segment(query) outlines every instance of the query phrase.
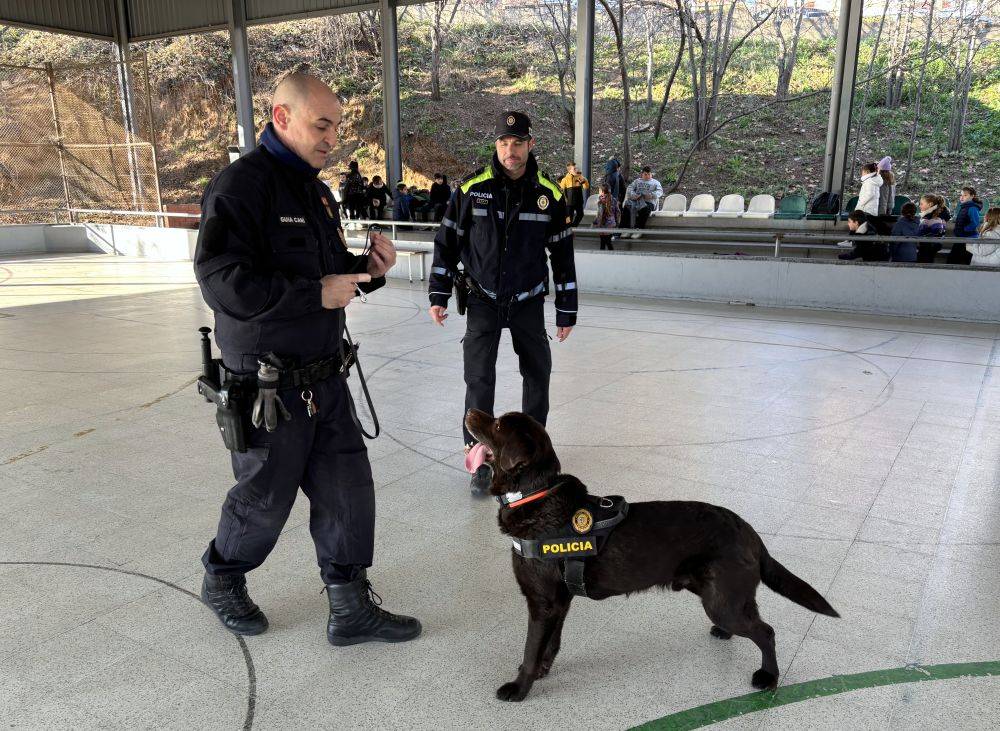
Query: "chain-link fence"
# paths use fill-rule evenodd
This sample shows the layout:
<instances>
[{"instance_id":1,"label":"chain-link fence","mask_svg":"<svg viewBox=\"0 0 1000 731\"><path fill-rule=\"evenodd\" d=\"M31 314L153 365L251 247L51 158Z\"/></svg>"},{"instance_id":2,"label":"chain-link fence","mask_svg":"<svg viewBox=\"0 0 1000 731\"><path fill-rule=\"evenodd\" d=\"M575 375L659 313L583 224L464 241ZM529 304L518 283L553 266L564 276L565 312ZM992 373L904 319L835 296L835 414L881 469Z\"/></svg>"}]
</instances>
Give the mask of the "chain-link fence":
<instances>
[{"instance_id":1,"label":"chain-link fence","mask_svg":"<svg viewBox=\"0 0 1000 731\"><path fill-rule=\"evenodd\" d=\"M40 67L0 65L0 192L0 222L9 223L74 218L73 211L93 209L105 210L160 211L160 200L155 139L147 65L144 56L126 65L110 62L53 67L50 63Z\"/></svg>"}]
</instances>

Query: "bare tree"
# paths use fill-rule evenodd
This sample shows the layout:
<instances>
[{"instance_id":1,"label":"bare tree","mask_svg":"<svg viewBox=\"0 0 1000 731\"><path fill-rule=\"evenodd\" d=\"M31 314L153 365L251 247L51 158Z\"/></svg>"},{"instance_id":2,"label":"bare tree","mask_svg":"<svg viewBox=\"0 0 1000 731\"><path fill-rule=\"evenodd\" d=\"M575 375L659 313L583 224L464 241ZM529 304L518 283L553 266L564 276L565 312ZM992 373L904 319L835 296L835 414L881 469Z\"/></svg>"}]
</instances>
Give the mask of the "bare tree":
<instances>
[{"instance_id":1,"label":"bare tree","mask_svg":"<svg viewBox=\"0 0 1000 731\"><path fill-rule=\"evenodd\" d=\"M677 54L669 76L666 83L662 100L660 104L654 129L653 135L655 140L659 138L662 130L662 124L672 87L683 58L686 42L686 35L683 31L682 26Z\"/></svg>"},{"instance_id":2,"label":"bare tree","mask_svg":"<svg viewBox=\"0 0 1000 731\"><path fill-rule=\"evenodd\" d=\"M777 99L784 99L788 94L793 71L797 58L798 46L802 31L806 5L806 0L778 0L784 7L772 16L774 30L778 41L779 51L776 61L778 70L778 76L775 95ZM785 24L786 19L791 23L791 37L786 37Z\"/></svg>"},{"instance_id":3,"label":"bare tree","mask_svg":"<svg viewBox=\"0 0 1000 731\"><path fill-rule=\"evenodd\" d=\"M913 121L910 135L904 175L900 188L906 188L912 167L913 155L920 114L922 96L929 54L930 53L935 5L936 0L930 0L928 9L925 38L923 48L922 63L917 87Z\"/></svg>"},{"instance_id":4,"label":"bare tree","mask_svg":"<svg viewBox=\"0 0 1000 731\"><path fill-rule=\"evenodd\" d=\"M697 6L694 0L676 0L677 8L687 36L688 61L693 99L693 138L700 141L701 149L707 149L707 144L716 118L723 79L735 54L754 33L774 15L776 8L754 15L744 0L723 0L720 4L712 5L706 0L703 5ZM737 9L742 9L745 15L750 17L747 30L736 39L735 26Z\"/></svg>"},{"instance_id":5,"label":"bare tree","mask_svg":"<svg viewBox=\"0 0 1000 731\"><path fill-rule=\"evenodd\" d=\"M895 32L892 37L889 58L889 68L886 73L886 94L885 107L892 109L897 109L901 106L903 86L906 75L905 65L901 64L900 60L908 55L911 31L913 26L913 16L917 0L911 0L908 4L903 0L898 0L895 22Z\"/></svg>"},{"instance_id":6,"label":"bare tree","mask_svg":"<svg viewBox=\"0 0 1000 731\"><path fill-rule=\"evenodd\" d=\"M538 35L551 53L559 85L561 107L567 131L572 135L575 130L575 97L570 87L575 87L575 65L573 23L575 9L573 0L560 0L556 2L539 3L531 8L538 22L535 28Z\"/></svg>"},{"instance_id":7,"label":"bare tree","mask_svg":"<svg viewBox=\"0 0 1000 731\"><path fill-rule=\"evenodd\" d=\"M429 14L430 26L431 56L430 76L431 86L431 99L435 101L442 101L440 77L441 73L441 55L443 46L447 41L462 0L437 0L424 6L418 6L421 15Z\"/></svg>"},{"instance_id":8,"label":"bare tree","mask_svg":"<svg viewBox=\"0 0 1000 731\"><path fill-rule=\"evenodd\" d=\"M615 37L618 61L621 77L623 100L623 113L622 174L626 180L630 178L631 157L630 140L630 95L628 69L624 40L625 0L617 0L617 15L607 0L600 0L610 20Z\"/></svg>"},{"instance_id":9,"label":"bare tree","mask_svg":"<svg viewBox=\"0 0 1000 731\"><path fill-rule=\"evenodd\" d=\"M969 98L974 72L974 63L979 52L987 40L991 23L983 18L983 12L989 10L977 2L974 12L969 12L971 3L966 0L962 0L958 13L959 33L953 52L955 75L953 95L953 108L949 124L948 153L955 153L961 150L963 133L967 116Z\"/></svg>"}]
</instances>

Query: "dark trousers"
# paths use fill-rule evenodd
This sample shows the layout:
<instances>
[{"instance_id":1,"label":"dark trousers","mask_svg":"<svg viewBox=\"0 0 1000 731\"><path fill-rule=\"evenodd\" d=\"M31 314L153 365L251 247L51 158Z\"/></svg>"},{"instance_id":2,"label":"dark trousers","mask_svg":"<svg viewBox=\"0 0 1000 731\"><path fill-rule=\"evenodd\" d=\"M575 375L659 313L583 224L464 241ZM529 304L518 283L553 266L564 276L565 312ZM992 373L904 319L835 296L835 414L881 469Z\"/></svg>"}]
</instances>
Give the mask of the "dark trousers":
<instances>
[{"instance_id":1,"label":"dark trousers","mask_svg":"<svg viewBox=\"0 0 1000 731\"><path fill-rule=\"evenodd\" d=\"M544 313L544 295L502 309L474 295L469 297L467 312L467 331L463 340L464 374L466 385L465 411L473 407L492 414L494 410L497 354L502 329L509 328L523 381L521 410L545 425L549 408L549 384L552 366L548 335L545 330ZM466 445L476 441L465 428L463 412L463 433Z\"/></svg>"},{"instance_id":2,"label":"dark trousers","mask_svg":"<svg viewBox=\"0 0 1000 731\"><path fill-rule=\"evenodd\" d=\"M602 235L599 237L600 241L600 250L614 250L612 242L612 235L608 234L609 235Z\"/></svg>"},{"instance_id":3,"label":"dark trousers","mask_svg":"<svg viewBox=\"0 0 1000 731\"><path fill-rule=\"evenodd\" d=\"M347 196L347 207L350 218L357 220L362 218L368 211L368 205L364 195L354 195L352 196Z\"/></svg>"},{"instance_id":4,"label":"dark trousers","mask_svg":"<svg viewBox=\"0 0 1000 731\"><path fill-rule=\"evenodd\" d=\"M579 197L574 203L571 214L572 216L571 227L577 227L584 216L584 201Z\"/></svg>"},{"instance_id":5,"label":"dark trousers","mask_svg":"<svg viewBox=\"0 0 1000 731\"><path fill-rule=\"evenodd\" d=\"M933 241L922 241L918 243L917 263L934 263L936 255L942 248L941 243Z\"/></svg>"},{"instance_id":6,"label":"dark trousers","mask_svg":"<svg viewBox=\"0 0 1000 731\"><path fill-rule=\"evenodd\" d=\"M629 212L629 216L630 228L639 229L644 229L653 210L653 206L644 204L640 206L626 206Z\"/></svg>"},{"instance_id":7,"label":"dark trousers","mask_svg":"<svg viewBox=\"0 0 1000 731\"><path fill-rule=\"evenodd\" d=\"M958 265L967 265L971 264L972 254L967 251L966 244L962 243L951 244L950 252L946 259L946 263Z\"/></svg>"},{"instance_id":8,"label":"dark trousers","mask_svg":"<svg viewBox=\"0 0 1000 731\"><path fill-rule=\"evenodd\" d=\"M202 558L208 574L242 574L260 566L276 544L300 487L310 500L310 528L323 581L328 584L349 582L372 563L375 508L373 480L365 443L353 416L354 404L345 379L335 377L310 386L319 413L308 418L299 388L278 392L293 418L289 421L280 420L276 431L269 433L262 429L251 429L246 453L232 453L232 465L236 483L226 496L216 536Z\"/></svg>"}]
</instances>

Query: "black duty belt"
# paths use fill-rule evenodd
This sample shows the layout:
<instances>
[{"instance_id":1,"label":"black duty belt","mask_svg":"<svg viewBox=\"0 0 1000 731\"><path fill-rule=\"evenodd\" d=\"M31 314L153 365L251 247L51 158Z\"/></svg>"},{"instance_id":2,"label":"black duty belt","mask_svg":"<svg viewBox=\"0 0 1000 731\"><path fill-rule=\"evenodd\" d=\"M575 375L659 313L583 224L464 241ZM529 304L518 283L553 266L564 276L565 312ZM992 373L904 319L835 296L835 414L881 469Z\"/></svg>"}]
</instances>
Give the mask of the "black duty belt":
<instances>
[{"instance_id":1,"label":"black duty belt","mask_svg":"<svg viewBox=\"0 0 1000 731\"><path fill-rule=\"evenodd\" d=\"M588 495L586 504L575 511L569 526L563 528L556 534L536 539L526 539L512 538L514 553L526 559L560 561L564 580L568 589L575 595L587 597L584 573L586 557L597 556L613 529L627 518L629 506L623 496L611 496L601 497Z\"/></svg>"},{"instance_id":2,"label":"black duty belt","mask_svg":"<svg viewBox=\"0 0 1000 731\"><path fill-rule=\"evenodd\" d=\"M298 368L281 370L278 385L279 390L294 388L303 388L323 381L333 376L346 373L355 360L349 352L346 365L345 365L339 354L322 359ZM251 383L256 384L258 376L254 373L246 374L231 373L231 378L235 381L242 383Z\"/></svg>"}]
</instances>

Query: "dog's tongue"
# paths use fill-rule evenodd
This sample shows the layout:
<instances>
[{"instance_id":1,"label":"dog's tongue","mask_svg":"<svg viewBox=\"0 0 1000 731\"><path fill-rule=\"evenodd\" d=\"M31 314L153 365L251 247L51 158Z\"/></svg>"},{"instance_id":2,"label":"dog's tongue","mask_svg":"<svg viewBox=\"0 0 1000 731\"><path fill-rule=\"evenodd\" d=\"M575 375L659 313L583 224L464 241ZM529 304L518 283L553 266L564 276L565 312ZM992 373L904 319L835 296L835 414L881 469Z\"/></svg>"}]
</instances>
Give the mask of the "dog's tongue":
<instances>
[{"instance_id":1,"label":"dog's tongue","mask_svg":"<svg viewBox=\"0 0 1000 731\"><path fill-rule=\"evenodd\" d=\"M477 443L469 451L465 458L465 465L467 470L470 474L474 474L486 461L488 454L488 449L484 443Z\"/></svg>"}]
</instances>

